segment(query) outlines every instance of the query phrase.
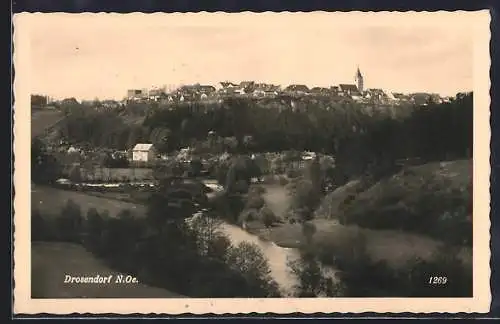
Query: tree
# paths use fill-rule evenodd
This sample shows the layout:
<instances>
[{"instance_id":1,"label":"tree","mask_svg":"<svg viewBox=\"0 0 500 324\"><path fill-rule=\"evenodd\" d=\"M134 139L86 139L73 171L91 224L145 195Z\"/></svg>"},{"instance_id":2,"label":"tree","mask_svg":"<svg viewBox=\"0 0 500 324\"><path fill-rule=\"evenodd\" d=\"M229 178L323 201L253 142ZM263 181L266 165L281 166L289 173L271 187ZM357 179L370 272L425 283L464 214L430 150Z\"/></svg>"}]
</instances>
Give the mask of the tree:
<instances>
[{"instance_id":1,"label":"tree","mask_svg":"<svg viewBox=\"0 0 500 324\"><path fill-rule=\"evenodd\" d=\"M57 220L57 229L60 236L63 241L67 241L71 242L80 243L83 226L83 221L80 206L69 199L61 211L61 213Z\"/></svg>"},{"instance_id":2,"label":"tree","mask_svg":"<svg viewBox=\"0 0 500 324\"><path fill-rule=\"evenodd\" d=\"M288 264L293 274L297 277L298 281L295 293L298 297L337 297L341 295L342 291L340 285L333 282L332 278L325 277L322 273L319 263L316 259L315 255L309 250L301 250L299 259L291 261Z\"/></svg>"},{"instance_id":3,"label":"tree","mask_svg":"<svg viewBox=\"0 0 500 324\"><path fill-rule=\"evenodd\" d=\"M225 137L223 140L223 144L226 150L230 152L234 152L236 149L238 145L238 141L236 137Z\"/></svg>"},{"instance_id":4,"label":"tree","mask_svg":"<svg viewBox=\"0 0 500 324\"><path fill-rule=\"evenodd\" d=\"M320 155L316 154L310 165L308 169L308 179L311 181L312 189L316 194L317 195L321 195L323 192L323 177L321 173L321 167L320 163L319 156Z\"/></svg>"},{"instance_id":5,"label":"tree","mask_svg":"<svg viewBox=\"0 0 500 324\"><path fill-rule=\"evenodd\" d=\"M38 138L33 138L31 146L31 178L34 183L45 184L49 184L54 182L59 177L61 172L61 168L58 162L54 156L48 153L45 144Z\"/></svg>"},{"instance_id":6,"label":"tree","mask_svg":"<svg viewBox=\"0 0 500 324\"><path fill-rule=\"evenodd\" d=\"M265 201L260 194L253 193L249 193L246 204L245 208L248 209L259 209L263 207L265 203Z\"/></svg>"},{"instance_id":7,"label":"tree","mask_svg":"<svg viewBox=\"0 0 500 324\"><path fill-rule=\"evenodd\" d=\"M190 225L197 238L198 249L199 249L201 255L214 256L221 258L226 252L220 250L224 243L223 239L219 238L224 236L221 231L222 220L221 220L210 213L198 213L190 219Z\"/></svg>"},{"instance_id":8,"label":"tree","mask_svg":"<svg viewBox=\"0 0 500 324\"><path fill-rule=\"evenodd\" d=\"M79 165L72 167L69 174L69 179L74 183L78 183L82 181L82 177L80 167Z\"/></svg>"},{"instance_id":9,"label":"tree","mask_svg":"<svg viewBox=\"0 0 500 324\"><path fill-rule=\"evenodd\" d=\"M128 133L127 141L125 146L129 149L133 148L136 144L144 141L143 130L141 127L131 127Z\"/></svg>"},{"instance_id":10,"label":"tree","mask_svg":"<svg viewBox=\"0 0 500 324\"><path fill-rule=\"evenodd\" d=\"M242 145L246 151L250 151L254 149L255 145L255 143L254 139L252 135L247 135L243 137L242 144L244 145Z\"/></svg>"},{"instance_id":11,"label":"tree","mask_svg":"<svg viewBox=\"0 0 500 324\"><path fill-rule=\"evenodd\" d=\"M271 271L267 259L265 259L258 246L252 243L244 242L240 242L237 246L230 249L228 253L227 263L233 268L240 272L246 280L249 285L255 289L254 294L259 295L264 294L265 297L279 297L279 289L277 283L271 278Z\"/></svg>"},{"instance_id":12,"label":"tree","mask_svg":"<svg viewBox=\"0 0 500 324\"><path fill-rule=\"evenodd\" d=\"M312 219L313 215L313 212L319 203L321 198L317 190L315 190L311 181L301 179L297 181L295 186L291 186L295 188L292 192L292 199L291 208L295 210L299 215L302 220L305 221Z\"/></svg>"},{"instance_id":13,"label":"tree","mask_svg":"<svg viewBox=\"0 0 500 324\"><path fill-rule=\"evenodd\" d=\"M309 245L312 243L312 239L314 235L316 232L316 226L312 223L308 221L302 224L302 232L304 236L306 239L307 244Z\"/></svg>"},{"instance_id":14,"label":"tree","mask_svg":"<svg viewBox=\"0 0 500 324\"><path fill-rule=\"evenodd\" d=\"M192 176L196 176L195 177L200 175L203 168L203 165L200 159L192 159L190 163L190 170L189 170Z\"/></svg>"},{"instance_id":15,"label":"tree","mask_svg":"<svg viewBox=\"0 0 500 324\"><path fill-rule=\"evenodd\" d=\"M170 129L163 127L158 127L154 129L153 130L150 135L150 141L155 147L157 151L161 153L165 153L169 151L171 147L170 145L170 141L171 135L172 133Z\"/></svg>"},{"instance_id":16,"label":"tree","mask_svg":"<svg viewBox=\"0 0 500 324\"><path fill-rule=\"evenodd\" d=\"M87 212L86 223L86 241L91 251L95 252L98 254L102 254L103 250L102 243L102 237L104 229L104 222L105 222L101 216L95 208L89 208Z\"/></svg>"},{"instance_id":17,"label":"tree","mask_svg":"<svg viewBox=\"0 0 500 324\"><path fill-rule=\"evenodd\" d=\"M34 107L39 108L43 107L47 105L47 98L46 96L38 95L31 95L31 106Z\"/></svg>"},{"instance_id":18,"label":"tree","mask_svg":"<svg viewBox=\"0 0 500 324\"><path fill-rule=\"evenodd\" d=\"M38 209L32 209L31 214L31 240L34 241L41 241L52 238L50 236L49 229L45 220Z\"/></svg>"},{"instance_id":19,"label":"tree","mask_svg":"<svg viewBox=\"0 0 500 324\"><path fill-rule=\"evenodd\" d=\"M259 213L259 217L265 226L267 228L271 227L277 219L276 216L272 210L267 206L262 206Z\"/></svg>"}]
</instances>

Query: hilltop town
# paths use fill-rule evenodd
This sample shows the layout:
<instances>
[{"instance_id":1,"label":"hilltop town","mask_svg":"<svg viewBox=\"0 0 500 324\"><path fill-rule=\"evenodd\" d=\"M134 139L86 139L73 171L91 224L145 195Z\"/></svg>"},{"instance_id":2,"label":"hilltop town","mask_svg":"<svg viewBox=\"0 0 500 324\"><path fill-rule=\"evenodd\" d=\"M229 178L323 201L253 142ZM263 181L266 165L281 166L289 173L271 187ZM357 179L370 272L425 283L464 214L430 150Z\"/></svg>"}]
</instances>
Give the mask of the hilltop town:
<instances>
[{"instance_id":1,"label":"hilltop town","mask_svg":"<svg viewBox=\"0 0 500 324\"><path fill-rule=\"evenodd\" d=\"M411 104L424 106L430 103L447 103L454 98L434 93L417 92L413 93L390 92L379 88L365 88L364 79L362 73L358 67L354 77L354 83L344 83L328 87L309 87L303 84L291 84L286 86L250 81L233 82L229 81L222 81L215 85L201 84L182 85L177 87L167 86L157 87L150 89L128 89L123 99L119 101L115 100L101 100L100 105L109 108L115 108L130 103L157 103L164 106L182 102L221 102L226 98L249 98L257 101L265 99L304 98L328 99L335 102L342 102L351 101L359 104L374 105L386 105L395 106ZM82 100L83 105L92 105L96 100ZM49 99L48 103L60 103Z\"/></svg>"}]
</instances>

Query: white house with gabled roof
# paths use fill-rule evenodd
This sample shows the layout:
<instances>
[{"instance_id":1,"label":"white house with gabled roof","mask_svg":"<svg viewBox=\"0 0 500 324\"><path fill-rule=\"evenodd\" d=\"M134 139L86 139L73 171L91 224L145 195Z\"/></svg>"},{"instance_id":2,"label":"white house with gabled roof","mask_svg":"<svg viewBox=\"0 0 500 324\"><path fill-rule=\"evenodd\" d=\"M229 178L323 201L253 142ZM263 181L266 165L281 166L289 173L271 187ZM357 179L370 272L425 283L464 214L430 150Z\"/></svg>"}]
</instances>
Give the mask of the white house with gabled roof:
<instances>
[{"instance_id":1,"label":"white house with gabled roof","mask_svg":"<svg viewBox=\"0 0 500 324\"><path fill-rule=\"evenodd\" d=\"M132 161L135 162L150 162L155 160L157 156L157 153L153 145L154 144L139 143L137 144L136 144L132 150Z\"/></svg>"}]
</instances>

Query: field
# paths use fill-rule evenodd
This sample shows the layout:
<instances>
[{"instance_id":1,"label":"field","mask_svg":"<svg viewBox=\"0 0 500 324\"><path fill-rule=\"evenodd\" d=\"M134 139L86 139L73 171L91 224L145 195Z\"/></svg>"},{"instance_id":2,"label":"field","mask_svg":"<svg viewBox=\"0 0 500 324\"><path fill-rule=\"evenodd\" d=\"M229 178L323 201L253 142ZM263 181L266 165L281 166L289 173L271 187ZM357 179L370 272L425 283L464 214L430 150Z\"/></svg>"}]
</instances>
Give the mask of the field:
<instances>
[{"instance_id":1,"label":"field","mask_svg":"<svg viewBox=\"0 0 500 324\"><path fill-rule=\"evenodd\" d=\"M49 128L61 120L64 116L60 111L50 110L42 110L38 111L33 111L31 115L31 137L33 138L37 136L41 135Z\"/></svg>"},{"instance_id":2,"label":"field","mask_svg":"<svg viewBox=\"0 0 500 324\"><path fill-rule=\"evenodd\" d=\"M313 221L317 229L313 237L313 244L318 247L325 248L333 252L347 247L358 234L363 234L366 238L367 251L374 261L384 260L390 265L396 268L401 266L412 258L417 257L424 259L430 259L435 251L443 244L438 241L421 235L393 230L374 230L363 228L353 225L342 225L333 220L323 220L319 219ZM262 229L257 229L254 232L264 239L273 241L280 246L290 248L295 248L300 246L305 243L305 238L302 232L301 225L295 224L285 224L274 227L270 230ZM472 249L460 248L460 256L466 265L472 263Z\"/></svg>"},{"instance_id":3,"label":"field","mask_svg":"<svg viewBox=\"0 0 500 324\"><path fill-rule=\"evenodd\" d=\"M98 274L102 276L106 276L113 275L113 279L120 273L110 269L81 246L67 243L52 243L38 242L32 244L32 298L80 298L84 297L91 298L179 298L184 297L163 289L151 287L140 283L134 284L119 284L111 282L111 284L99 284L89 283L79 284L64 283L65 275L69 274L73 276L94 276Z\"/></svg>"},{"instance_id":4,"label":"field","mask_svg":"<svg viewBox=\"0 0 500 324\"><path fill-rule=\"evenodd\" d=\"M132 181L136 181L153 180L153 169L149 168L103 168L97 167L92 170L88 171L82 168L81 171L82 178L85 180L113 181L124 181L128 180Z\"/></svg>"},{"instance_id":5,"label":"field","mask_svg":"<svg viewBox=\"0 0 500 324\"><path fill-rule=\"evenodd\" d=\"M85 194L79 192L60 190L48 187L36 186L32 187L31 200L32 208L36 208L43 214L51 214L58 213L64 206L69 198L80 206L83 215L85 215L90 208L96 208L97 212L108 211L110 216L114 216L124 209L128 209L137 215L143 215L147 212L145 206L109 199L102 198Z\"/></svg>"}]
</instances>

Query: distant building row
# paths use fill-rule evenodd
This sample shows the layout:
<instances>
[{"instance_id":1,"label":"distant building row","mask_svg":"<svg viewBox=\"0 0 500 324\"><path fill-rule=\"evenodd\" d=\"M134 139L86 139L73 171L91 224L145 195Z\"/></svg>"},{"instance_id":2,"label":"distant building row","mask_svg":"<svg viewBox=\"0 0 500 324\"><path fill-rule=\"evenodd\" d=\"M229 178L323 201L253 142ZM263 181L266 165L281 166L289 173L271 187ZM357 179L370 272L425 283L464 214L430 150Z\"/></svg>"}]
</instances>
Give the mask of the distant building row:
<instances>
[{"instance_id":1,"label":"distant building row","mask_svg":"<svg viewBox=\"0 0 500 324\"><path fill-rule=\"evenodd\" d=\"M401 102L410 102L418 104L425 104L431 101L436 103L440 103L449 100L449 98L443 98L437 94L421 93L407 94L392 92L387 92L381 89L370 88L365 90L354 84L339 84L338 86L309 88L305 85L296 84L290 85L283 89L278 85L268 84L260 84L251 81L238 84L230 82L221 82L220 87L216 87L209 85L199 85L199 84L183 86L170 93L163 92L159 90L145 91L147 90L129 90L128 93L127 101L146 101L173 102L194 101L216 99L232 96L237 96L259 98L272 98L280 95L299 96L318 96L348 98L358 102L396 103Z\"/></svg>"},{"instance_id":2,"label":"distant building row","mask_svg":"<svg viewBox=\"0 0 500 324\"><path fill-rule=\"evenodd\" d=\"M355 101L360 102L394 103L403 102L411 102L419 104L425 104L431 101L438 103L448 100L436 94L421 93L406 95L399 93L386 92L381 89L365 89L364 84L364 78L358 66L358 68L354 77L355 84L339 84L338 86L309 88L305 85L301 84L292 84L283 89L280 85L261 83L257 83L253 81L245 81L238 83L234 83L229 81L219 82L216 86L196 84L192 85L184 85L173 91L166 91L165 88L149 90L145 89L136 89L128 90L126 100L129 101L150 101L173 102L192 101L216 99L231 96L239 96L259 98L272 98L280 95L299 96L319 96L342 97L349 98Z\"/></svg>"}]
</instances>

